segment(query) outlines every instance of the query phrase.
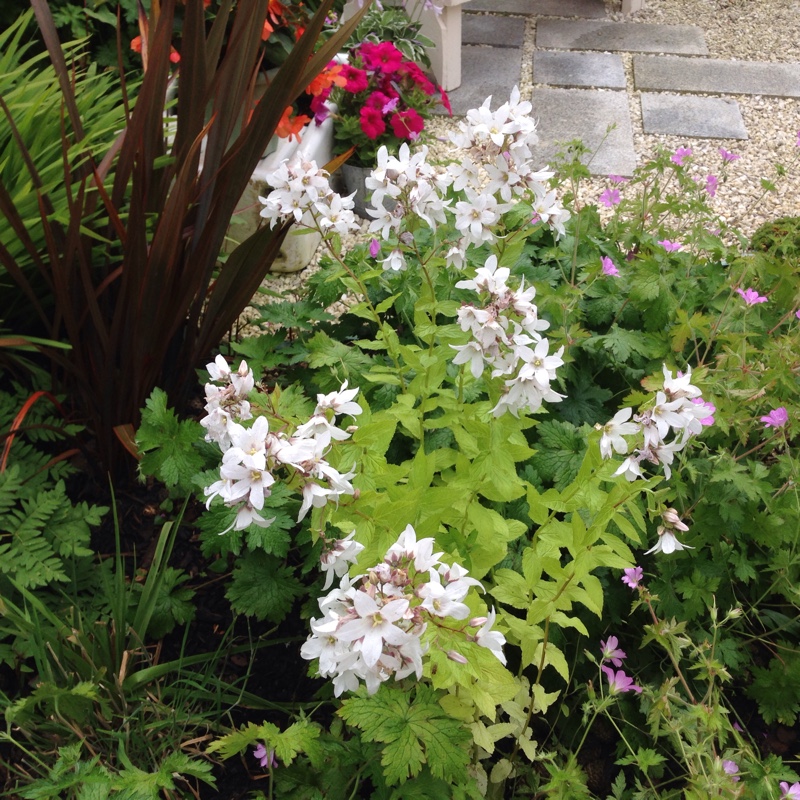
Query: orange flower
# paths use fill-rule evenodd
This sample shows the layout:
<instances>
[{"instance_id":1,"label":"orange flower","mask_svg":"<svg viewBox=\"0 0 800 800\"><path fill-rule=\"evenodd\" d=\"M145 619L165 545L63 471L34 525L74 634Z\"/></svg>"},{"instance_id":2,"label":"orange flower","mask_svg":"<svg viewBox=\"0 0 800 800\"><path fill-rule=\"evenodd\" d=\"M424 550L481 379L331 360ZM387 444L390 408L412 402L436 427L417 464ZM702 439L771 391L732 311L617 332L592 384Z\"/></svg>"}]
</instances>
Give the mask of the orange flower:
<instances>
[{"instance_id":1,"label":"orange flower","mask_svg":"<svg viewBox=\"0 0 800 800\"><path fill-rule=\"evenodd\" d=\"M317 96L325 90L335 85L343 88L347 84L347 79L343 73L344 71L343 66L338 64L324 70L311 82L306 90L307 93L313 96Z\"/></svg>"},{"instance_id":2,"label":"orange flower","mask_svg":"<svg viewBox=\"0 0 800 800\"><path fill-rule=\"evenodd\" d=\"M262 41L267 41L274 30L274 28L267 19L265 20L263 26L261 37Z\"/></svg>"},{"instance_id":3,"label":"orange flower","mask_svg":"<svg viewBox=\"0 0 800 800\"><path fill-rule=\"evenodd\" d=\"M293 135L299 143L300 140L299 133L305 125L312 120L306 115L299 115L292 118L292 106L287 106L276 129L277 135L282 138L287 138L291 141Z\"/></svg>"},{"instance_id":4,"label":"orange flower","mask_svg":"<svg viewBox=\"0 0 800 800\"><path fill-rule=\"evenodd\" d=\"M135 37L131 40L130 49L135 52L140 53L142 52L142 38L140 35Z\"/></svg>"},{"instance_id":5,"label":"orange flower","mask_svg":"<svg viewBox=\"0 0 800 800\"><path fill-rule=\"evenodd\" d=\"M180 59L180 55L173 46L171 49L169 59L172 64L179 63Z\"/></svg>"}]
</instances>

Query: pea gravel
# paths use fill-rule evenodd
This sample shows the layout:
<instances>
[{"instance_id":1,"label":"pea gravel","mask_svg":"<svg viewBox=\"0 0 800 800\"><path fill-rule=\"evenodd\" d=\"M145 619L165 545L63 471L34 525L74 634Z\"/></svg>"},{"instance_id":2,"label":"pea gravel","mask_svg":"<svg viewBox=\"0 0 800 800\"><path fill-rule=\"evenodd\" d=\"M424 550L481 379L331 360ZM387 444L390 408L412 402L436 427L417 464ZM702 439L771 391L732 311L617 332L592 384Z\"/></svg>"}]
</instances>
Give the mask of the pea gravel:
<instances>
[{"instance_id":1,"label":"pea gravel","mask_svg":"<svg viewBox=\"0 0 800 800\"><path fill-rule=\"evenodd\" d=\"M694 155L692 169L703 182L707 174L717 174L721 167L720 146L741 157L727 168L727 180L721 182L713 203L719 214L748 237L763 222L782 216L800 216L800 100L757 96L736 96L750 139L744 140L696 139L676 136L643 134L639 96L633 85L632 55L623 54L635 148L639 165L652 158L658 148L691 147ZM622 16L620 0L605 0L609 20L694 25L703 29L711 58L769 62L800 62L800 0L645 0L645 9L627 17ZM263 286L297 300L308 277L318 269L319 250L308 268L294 274L270 275ZM440 117L429 120L427 141L434 158L446 159L450 151L448 133L456 128L459 119ZM532 89L532 65L536 26L535 18L526 19L520 88L523 97L530 97ZM583 183L577 202L596 202L603 190L611 185L607 179L597 177ZM256 307L245 311L239 336L259 330L246 322L260 316ZM762 177L775 182L778 190L765 193L761 185ZM367 222L353 239L367 237ZM254 307L264 303L263 297L255 297Z\"/></svg>"}]
</instances>

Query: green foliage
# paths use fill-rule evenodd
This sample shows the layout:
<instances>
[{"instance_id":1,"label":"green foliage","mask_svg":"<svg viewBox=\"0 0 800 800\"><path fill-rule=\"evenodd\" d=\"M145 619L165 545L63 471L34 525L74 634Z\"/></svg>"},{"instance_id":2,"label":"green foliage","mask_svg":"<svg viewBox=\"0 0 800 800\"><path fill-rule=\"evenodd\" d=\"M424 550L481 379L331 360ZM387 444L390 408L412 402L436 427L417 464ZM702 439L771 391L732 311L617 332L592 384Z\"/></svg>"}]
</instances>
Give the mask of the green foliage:
<instances>
[{"instance_id":1,"label":"green foliage","mask_svg":"<svg viewBox=\"0 0 800 800\"><path fill-rule=\"evenodd\" d=\"M140 470L145 474L153 475L169 487L177 487L183 494L191 490L193 477L204 468L205 460L199 448L204 432L199 424L191 420L179 420L172 409L167 406L167 396L165 392L156 388L147 400L146 407L142 411L142 421L136 433L137 445L141 453Z\"/></svg>"},{"instance_id":2,"label":"green foliage","mask_svg":"<svg viewBox=\"0 0 800 800\"><path fill-rule=\"evenodd\" d=\"M260 620L267 619L274 622L280 622L292 607L293 602L302 592L302 587L295 577L292 570L273 557L259 550L248 553L246 557L240 560L233 572L231 583L226 593L232 607L236 612L254 616Z\"/></svg>"},{"instance_id":3,"label":"green foliage","mask_svg":"<svg viewBox=\"0 0 800 800\"><path fill-rule=\"evenodd\" d=\"M403 783L410 777L418 776L424 764L434 776L453 784L465 782L468 759L467 746L471 738L458 721L447 716L438 703L436 693L420 683L415 689L410 703L408 693L399 689L391 689L384 685L376 695L370 698L354 697L343 702L339 714L347 724L360 729L366 740L382 743L381 761L387 781L391 785Z\"/></svg>"},{"instance_id":4,"label":"green foliage","mask_svg":"<svg viewBox=\"0 0 800 800\"><path fill-rule=\"evenodd\" d=\"M768 724L779 722L784 725L793 726L800 711L800 654L788 648L787 643L782 643L785 648L780 658L771 658L768 668L753 667L753 681L748 688L748 695L758 703L759 712Z\"/></svg>"}]
</instances>

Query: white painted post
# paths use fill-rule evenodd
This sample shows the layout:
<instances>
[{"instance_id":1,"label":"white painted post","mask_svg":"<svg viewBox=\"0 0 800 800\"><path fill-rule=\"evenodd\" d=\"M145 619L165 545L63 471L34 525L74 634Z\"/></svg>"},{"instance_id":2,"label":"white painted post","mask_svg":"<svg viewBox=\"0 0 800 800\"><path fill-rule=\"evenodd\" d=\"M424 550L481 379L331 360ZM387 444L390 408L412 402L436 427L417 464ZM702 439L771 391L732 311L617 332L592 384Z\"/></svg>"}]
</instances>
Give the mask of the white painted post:
<instances>
[{"instance_id":1,"label":"white painted post","mask_svg":"<svg viewBox=\"0 0 800 800\"><path fill-rule=\"evenodd\" d=\"M644 0L622 0L622 13L627 15L636 11L643 9L644 5Z\"/></svg>"}]
</instances>

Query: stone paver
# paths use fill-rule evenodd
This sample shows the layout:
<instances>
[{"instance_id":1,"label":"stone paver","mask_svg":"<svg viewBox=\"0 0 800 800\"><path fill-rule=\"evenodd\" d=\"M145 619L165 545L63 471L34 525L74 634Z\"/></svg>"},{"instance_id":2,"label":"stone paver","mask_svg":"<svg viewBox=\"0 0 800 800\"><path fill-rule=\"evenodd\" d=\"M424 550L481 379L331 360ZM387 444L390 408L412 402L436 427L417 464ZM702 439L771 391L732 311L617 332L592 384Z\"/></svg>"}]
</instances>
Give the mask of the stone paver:
<instances>
[{"instance_id":1,"label":"stone paver","mask_svg":"<svg viewBox=\"0 0 800 800\"><path fill-rule=\"evenodd\" d=\"M463 7L466 12L487 12L534 16L546 16L575 17L605 19L606 15L603 0L471 0Z\"/></svg>"},{"instance_id":2,"label":"stone paver","mask_svg":"<svg viewBox=\"0 0 800 800\"><path fill-rule=\"evenodd\" d=\"M735 100L730 99L642 93L641 100L644 133L667 134L705 138L744 139L748 138L738 104Z\"/></svg>"},{"instance_id":3,"label":"stone paver","mask_svg":"<svg viewBox=\"0 0 800 800\"><path fill-rule=\"evenodd\" d=\"M538 122L537 129L540 141L534 152L537 161L548 163L559 149L556 142L567 142L573 139L581 139L594 155L587 156L590 172L600 175L614 174L630 176L636 164L627 93L594 90L536 88L533 92L533 114ZM615 122L617 127L606 136L607 127Z\"/></svg>"},{"instance_id":4,"label":"stone paver","mask_svg":"<svg viewBox=\"0 0 800 800\"><path fill-rule=\"evenodd\" d=\"M524 41L525 27L525 20L519 17L488 17L484 15L466 14L462 16L462 45L486 45L502 47L522 47Z\"/></svg>"},{"instance_id":5,"label":"stone paver","mask_svg":"<svg viewBox=\"0 0 800 800\"><path fill-rule=\"evenodd\" d=\"M566 87L592 87L626 89L626 81L622 59L619 55L600 53L584 53L542 51L534 53L533 68L533 80L535 84L545 84Z\"/></svg>"},{"instance_id":6,"label":"stone paver","mask_svg":"<svg viewBox=\"0 0 800 800\"><path fill-rule=\"evenodd\" d=\"M637 56L633 58L635 86L641 90L676 91L729 94L740 94L788 97L800 97L800 63L770 63L729 61L718 59L700 59L673 57Z\"/></svg>"},{"instance_id":7,"label":"stone paver","mask_svg":"<svg viewBox=\"0 0 800 800\"><path fill-rule=\"evenodd\" d=\"M463 117L469 109L480 106L489 95L493 97L491 108L495 109L507 101L514 86L520 84L522 59L521 49L464 45L462 49L462 82L460 87L448 93L454 115Z\"/></svg>"},{"instance_id":8,"label":"stone paver","mask_svg":"<svg viewBox=\"0 0 800 800\"><path fill-rule=\"evenodd\" d=\"M645 23L622 23L576 20L543 20L537 24L536 46L540 48L568 50L592 50L705 55L708 51L702 30L698 27L689 25L669 25Z\"/></svg>"}]
</instances>

